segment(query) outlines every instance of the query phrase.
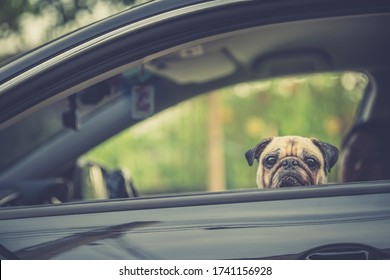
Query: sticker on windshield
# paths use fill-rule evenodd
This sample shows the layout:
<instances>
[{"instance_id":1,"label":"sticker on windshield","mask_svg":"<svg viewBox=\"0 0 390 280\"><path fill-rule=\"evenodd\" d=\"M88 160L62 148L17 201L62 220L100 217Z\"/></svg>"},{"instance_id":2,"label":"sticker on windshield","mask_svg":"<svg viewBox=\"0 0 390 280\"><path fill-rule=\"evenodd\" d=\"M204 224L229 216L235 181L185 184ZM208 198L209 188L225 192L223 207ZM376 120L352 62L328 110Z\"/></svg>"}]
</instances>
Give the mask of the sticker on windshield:
<instances>
[{"instance_id":1,"label":"sticker on windshield","mask_svg":"<svg viewBox=\"0 0 390 280\"><path fill-rule=\"evenodd\" d=\"M148 117L154 114L154 87L152 86L140 85L138 86L133 86L132 89L132 100L133 98L132 107L132 117L135 119L140 119Z\"/></svg>"}]
</instances>

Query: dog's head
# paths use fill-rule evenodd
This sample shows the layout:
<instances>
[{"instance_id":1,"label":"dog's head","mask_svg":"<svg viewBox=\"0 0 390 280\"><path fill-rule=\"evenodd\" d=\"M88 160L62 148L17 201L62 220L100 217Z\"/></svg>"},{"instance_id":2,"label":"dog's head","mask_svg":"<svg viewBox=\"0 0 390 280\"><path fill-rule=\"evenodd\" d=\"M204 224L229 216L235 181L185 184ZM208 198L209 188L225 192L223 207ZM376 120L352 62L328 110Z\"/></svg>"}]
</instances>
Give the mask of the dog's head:
<instances>
[{"instance_id":1,"label":"dog's head","mask_svg":"<svg viewBox=\"0 0 390 280\"><path fill-rule=\"evenodd\" d=\"M252 166L255 159L259 162L256 181L259 188L273 188L297 186L317 185L327 183L327 175L338 159L339 151L336 147L328 143L323 142L316 139L297 136L283 136L270 138L263 140L252 149L246 152L245 156L249 165Z\"/></svg>"}]
</instances>

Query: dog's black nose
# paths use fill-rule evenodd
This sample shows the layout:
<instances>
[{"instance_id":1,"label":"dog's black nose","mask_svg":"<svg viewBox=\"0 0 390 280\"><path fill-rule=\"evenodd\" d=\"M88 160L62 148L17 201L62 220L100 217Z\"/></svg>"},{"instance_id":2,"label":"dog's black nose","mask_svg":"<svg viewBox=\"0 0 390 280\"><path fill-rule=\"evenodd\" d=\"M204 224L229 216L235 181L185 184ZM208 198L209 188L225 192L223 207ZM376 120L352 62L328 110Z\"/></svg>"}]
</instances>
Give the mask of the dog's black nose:
<instances>
[{"instance_id":1,"label":"dog's black nose","mask_svg":"<svg viewBox=\"0 0 390 280\"><path fill-rule=\"evenodd\" d=\"M292 158L287 158L289 159L285 159L282 164L283 168L287 170L295 168L295 166L298 166L298 161Z\"/></svg>"}]
</instances>

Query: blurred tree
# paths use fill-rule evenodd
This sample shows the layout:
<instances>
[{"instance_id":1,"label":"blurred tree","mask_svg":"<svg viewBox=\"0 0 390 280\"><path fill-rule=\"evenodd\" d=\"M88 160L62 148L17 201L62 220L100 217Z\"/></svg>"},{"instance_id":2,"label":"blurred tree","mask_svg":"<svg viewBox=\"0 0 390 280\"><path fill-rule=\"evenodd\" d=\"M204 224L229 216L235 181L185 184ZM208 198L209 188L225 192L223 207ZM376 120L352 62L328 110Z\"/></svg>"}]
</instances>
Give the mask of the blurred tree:
<instances>
[{"instance_id":1,"label":"blurred tree","mask_svg":"<svg viewBox=\"0 0 390 280\"><path fill-rule=\"evenodd\" d=\"M79 12L84 11L92 12L94 7L99 3L106 3L113 6L128 7L147 1L137 0L120 0L116 1L108 0L2 0L0 3L0 7L1 31L0 36L5 37L14 32L20 32L20 20L23 15L27 13L37 15L41 15L49 11L53 12L57 15L55 25L54 27L63 25L76 19L76 16Z\"/></svg>"},{"instance_id":2,"label":"blurred tree","mask_svg":"<svg viewBox=\"0 0 390 280\"><path fill-rule=\"evenodd\" d=\"M207 134L208 152L207 150L208 158L208 178L207 191L222 191L226 189L225 182L225 175L224 144L224 137L223 126L222 109L223 111L221 94L219 92L210 93L207 97L208 111L208 119Z\"/></svg>"},{"instance_id":3,"label":"blurred tree","mask_svg":"<svg viewBox=\"0 0 390 280\"><path fill-rule=\"evenodd\" d=\"M44 42L55 38L73 30L130 7L141 4L151 0L119 0L115 1L109 0L0 0L0 43L3 47L0 51L0 58L13 55L26 50ZM12 47L5 47L10 44ZM38 38L33 38L35 34ZM33 28L34 32L30 32Z\"/></svg>"},{"instance_id":4,"label":"blurred tree","mask_svg":"<svg viewBox=\"0 0 390 280\"><path fill-rule=\"evenodd\" d=\"M0 37L2 38L7 37L11 34L9 33L18 31L19 27L19 20L21 15L26 12L33 13L34 9L28 0L16 1L9 0L5 0L0 2Z\"/></svg>"}]
</instances>

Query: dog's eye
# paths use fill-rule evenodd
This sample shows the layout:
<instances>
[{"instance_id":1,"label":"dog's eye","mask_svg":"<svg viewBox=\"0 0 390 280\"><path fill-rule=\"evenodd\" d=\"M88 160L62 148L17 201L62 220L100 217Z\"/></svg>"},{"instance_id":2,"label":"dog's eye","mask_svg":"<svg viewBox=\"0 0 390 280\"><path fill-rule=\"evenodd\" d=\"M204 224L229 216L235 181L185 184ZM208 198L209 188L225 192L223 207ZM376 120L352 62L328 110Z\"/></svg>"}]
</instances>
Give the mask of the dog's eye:
<instances>
[{"instance_id":1,"label":"dog's eye","mask_svg":"<svg viewBox=\"0 0 390 280\"><path fill-rule=\"evenodd\" d=\"M277 160L276 156L269 156L265 158L265 164L269 167L271 167L276 164Z\"/></svg>"},{"instance_id":2,"label":"dog's eye","mask_svg":"<svg viewBox=\"0 0 390 280\"><path fill-rule=\"evenodd\" d=\"M311 168L315 168L317 165L317 161L315 159L311 158L307 158L305 161L308 167Z\"/></svg>"}]
</instances>

